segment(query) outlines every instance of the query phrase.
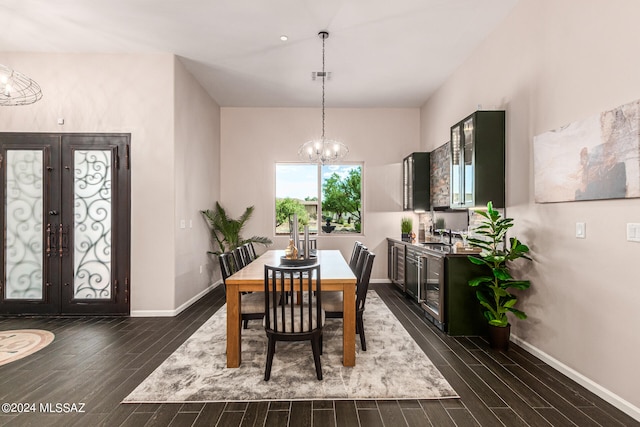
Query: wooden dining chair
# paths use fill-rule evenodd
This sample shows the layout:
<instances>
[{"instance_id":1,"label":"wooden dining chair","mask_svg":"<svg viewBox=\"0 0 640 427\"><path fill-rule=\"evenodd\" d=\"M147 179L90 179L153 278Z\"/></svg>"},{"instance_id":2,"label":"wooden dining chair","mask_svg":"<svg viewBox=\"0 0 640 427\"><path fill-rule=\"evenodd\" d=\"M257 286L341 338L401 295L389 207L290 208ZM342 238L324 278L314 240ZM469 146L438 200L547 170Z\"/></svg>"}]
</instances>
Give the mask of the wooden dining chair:
<instances>
[{"instance_id":1,"label":"wooden dining chair","mask_svg":"<svg viewBox=\"0 0 640 427\"><path fill-rule=\"evenodd\" d=\"M255 248L253 244L253 242L249 242L245 244L247 247L249 254L249 255L253 262L257 257L257 254Z\"/></svg>"},{"instance_id":2,"label":"wooden dining chair","mask_svg":"<svg viewBox=\"0 0 640 427\"><path fill-rule=\"evenodd\" d=\"M357 240L354 244L354 245L349 263L351 270L355 272L356 267L359 255L362 250L364 246L362 242L358 241Z\"/></svg>"},{"instance_id":3,"label":"wooden dining chair","mask_svg":"<svg viewBox=\"0 0 640 427\"><path fill-rule=\"evenodd\" d=\"M245 243L241 246L240 247L241 253L245 261L245 265L247 265L251 263L255 258L252 254L250 249L249 248L249 243Z\"/></svg>"},{"instance_id":4,"label":"wooden dining chair","mask_svg":"<svg viewBox=\"0 0 640 427\"><path fill-rule=\"evenodd\" d=\"M317 379L322 381L322 373L320 357L322 350L322 329L325 319L325 314L322 308L320 264L309 266L295 267L273 266L265 265L264 272L265 283L264 302L265 316L263 322L268 340L267 357L264 380L269 381L277 341L302 341L309 340L311 343ZM284 295L288 290L301 291L304 300L299 304L289 303L280 305L280 295ZM312 296L315 288L318 292L316 297Z\"/></svg>"},{"instance_id":5,"label":"wooden dining chair","mask_svg":"<svg viewBox=\"0 0 640 427\"><path fill-rule=\"evenodd\" d=\"M261 320L264 316L264 296L259 292L255 292L251 293L246 293L241 295L241 309L243 325L243 329L248 329L248 320ZM226 292L226 279L238 270L234 255L229 252L218 255L223 282Z\"/></svg>"},{"instance_id":6,"label":"wooden dining chair","mask_svg":"<svg viewBox=\"0 0 640 427\"><path fill-rule=\"evenodd\" d=\"M244 255L241 247L236 247L236 248L232 250L233 257L234 257L237 268L239 269L243 268L248 264Z\"/></svg>"},{"instance_id":7,"label":"wooden dining chair","mask_svg":"<svg viewBox=\"0 0 640 427\"><path fill-rule=\"evenodd\" d=\"M356 289L356 332L360 337L362 351L366 351L366 341L364 327L363 317L372 268L375 257L374 253L365 249L361 251L359 256L362 260L360 273L356 276L357 280ZM327 318L343 318L343 296L342 292L335 292L323 292L322 296L323 300L323 306Z\"/></svg>"}]
</instances>

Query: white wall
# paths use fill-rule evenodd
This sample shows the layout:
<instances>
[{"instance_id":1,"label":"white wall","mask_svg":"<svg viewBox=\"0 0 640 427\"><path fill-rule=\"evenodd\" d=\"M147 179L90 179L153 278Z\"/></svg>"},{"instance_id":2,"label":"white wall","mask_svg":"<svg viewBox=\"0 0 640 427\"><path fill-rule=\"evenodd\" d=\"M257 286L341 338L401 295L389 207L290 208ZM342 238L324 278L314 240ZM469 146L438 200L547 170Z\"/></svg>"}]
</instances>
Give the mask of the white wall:
<instances>
[{"instance_id":1,"label":"white wall","mask_svg":"<svg viewBox=\"0 0 640 427\"><path fill-rule=\"evenodd\" d=\"M318 247L324 249L340 249L345 257L349 257L355 240L361 240L377 254L371 279L383 279L387 277L386 252L386 236L400 237L401 197L401 161L409 152L419 151L419 109L327 109L326 114L326 137L339 139L348 145L350 152L345 161L364 162L363 179L363 232L364 236L329 235L318 237ZM318 137L321 132L321 110L313 108L301 109L279 108L222 108L221 115L221 203L230 215L237 217L250 205L255 205L254 217L248 222L244 237L257 235L270 237L274 242L273 248L285 248L288 241L287 237L274 238L275 180L275 166L277 162L299 161L297 154L299 146L306 141Z\"/></svg>"},{"instance_id":2,"label":"white wall","mask_svg":"<svg viewBox=\"0 0 640 427\"><path fill-rule=\"evenodd\" d=\"M193 298L203 292L213 283L220 279L217 265L207 253L211 248L209 229L202 217L200 211L213 207L215 200L219 199L220 108L204 90L179 60L175 57L175 217L173 225L175 232L175 308L182 308ZM185 221L185 228L181 228L180 220Z\"/></svg>"},{"instance_id":3,"label":"white wall","mask_svg":"<svg viewBox=\"0 0 640 427\"><path fill-rule=\"evenodd\" d=\"M640 259L640 244L625 241L626 222L640 222L640 199L593 201L547 204L534 204L533 159L533 136L640 98L640 63L637 24L640 19L640 2L633 0L522 0L503 24L499 26L423 107L421 113L421 146L428 151L448 141L450 126L475 110L479 103L485 108L494 106L507 110L507 215L515 219L514 233L531 246L534 262L520 269L520 274L532 279L532 287L519 303L529 316L528 321L514 321L513 333L527 344L602 387L621 398L628 411L640 417L640 371L636 368L640 348L640 285L634 267ZM586 239L575 239L575 222L586 222Z\"/></svg>"}]
</instances>

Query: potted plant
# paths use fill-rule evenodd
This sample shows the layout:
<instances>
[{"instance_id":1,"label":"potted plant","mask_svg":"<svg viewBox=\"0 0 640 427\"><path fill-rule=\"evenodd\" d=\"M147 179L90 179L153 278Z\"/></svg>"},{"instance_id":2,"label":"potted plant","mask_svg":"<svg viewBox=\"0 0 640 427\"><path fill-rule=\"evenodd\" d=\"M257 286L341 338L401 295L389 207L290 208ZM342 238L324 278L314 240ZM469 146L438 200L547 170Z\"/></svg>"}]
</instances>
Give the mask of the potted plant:
<instances>
[{"instance_id":1,"label":"potted plant","mask_svg":"<svg viewBox=\"0 0 640 427\"><path fill-rule=\"evenodd\" d=\"M515 237L509 237L509 243L505 244L507 231L513 226L513 218L502 218L500 213L493 209L492 202L488 202L486 211L479 210L475 212L484 218L480 225L474 229L474 235L480 236L467 239L471 246L480 248L482 252L478 255L471 255L467 258L474 264L487 266L489 274L477 277L469 281L469 285L476 288L476 295L483 308L483 313L489 324L489 340L491 348L506 350L508 346L510 333L510 326L507 314L511 313L520 319L527 319L526 314L515 307L518 298L509 292L510 288L522 290L530 288L530 281L514 279L510 274L509 265L512 261L521 258L532 260L527 255L529 248Z\"/></svg>"},{"instance_id":2,"label":"potted plant","mask_svg":"<svg viewBox=\"0 0 640 427\"><path fill-rule=\"evenodd\" d=\"M273 243L269 238L256 236L246 239L241 236L241 232L245 224L250 218L254 210L254 206L248 207L239 219L230 218L222 206L217 202L214 210L207 210L201 211L211 230L212 237L220 250L207 252L218 255L225 252L228 252L249 242L258 243L265 245L269 245Z\"/></svg>"},{"instance_id":3,"label":"potted plant","mask_svg":"<svg viewBox=\"0 0 640 427\"><path fill-rule=\"evenodd\" d=\"M407 242L411 242L411 235L413 227L413 219L409 217L403 217L401 220L401 237L402 241Z\"/></svg>"}]
</instances>

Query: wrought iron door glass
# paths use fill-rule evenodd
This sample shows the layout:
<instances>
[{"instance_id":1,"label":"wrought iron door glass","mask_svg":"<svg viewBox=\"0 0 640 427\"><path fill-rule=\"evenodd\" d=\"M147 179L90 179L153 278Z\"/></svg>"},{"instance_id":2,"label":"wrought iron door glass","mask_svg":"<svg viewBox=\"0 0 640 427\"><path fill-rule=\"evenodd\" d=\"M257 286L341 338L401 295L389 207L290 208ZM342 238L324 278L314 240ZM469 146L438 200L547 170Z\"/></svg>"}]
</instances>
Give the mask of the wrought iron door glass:
<instances>
[{"instance_id":1,"label":"wrought iron door glass","mask_svg":"<svg viewBox=\"0 0 640 427\"><path fill-rule=\"evenodd\" d=\"M6 283L5 292L5 299L42 300L43 296L43 156L42 150L7 150L7 158L5 214L6 221L5 258Z\"/></svg>"},{"instance_id":2,"label":"wrought iron door glass","mask_svg":"<svg viewBox=\"0 0 640 427\"><path fill-rule=\"evenodd\" d=\"M111 179L112 169L111 152L107 150L75 150L74 155L74 224L73 228L74 244L74 299L108 299L112 298L111 271L112 235L111 231L112 197Z\"/></svg>"}]
</instances>

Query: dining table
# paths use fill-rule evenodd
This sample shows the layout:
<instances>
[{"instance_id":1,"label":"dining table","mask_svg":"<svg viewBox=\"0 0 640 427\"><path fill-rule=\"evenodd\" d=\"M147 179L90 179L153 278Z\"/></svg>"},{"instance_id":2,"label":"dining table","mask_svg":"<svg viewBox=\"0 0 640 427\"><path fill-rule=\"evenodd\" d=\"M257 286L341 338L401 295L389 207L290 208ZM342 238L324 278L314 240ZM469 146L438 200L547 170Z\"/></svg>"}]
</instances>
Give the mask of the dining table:
<instances>
[{"instance_id":1,"label":"dining table","mask_svg":"<svg viewBox=\"0 0 640 427\"><path fill-rule=\"evenodd\" d=\"M268 250L253 261L226 279L227 327L227 368L236 368L240 366L242 357L242 347L241 336L242 328L240 299L243 292L264 292L264 265L279 266L285 250ZM355 366L355 346L356 324L355 299L356 293L356 278L349 265L339 250L316 250L317 261L320 265L321 291L343 291L343 366Z\"/></svg>"}]
</instances>

